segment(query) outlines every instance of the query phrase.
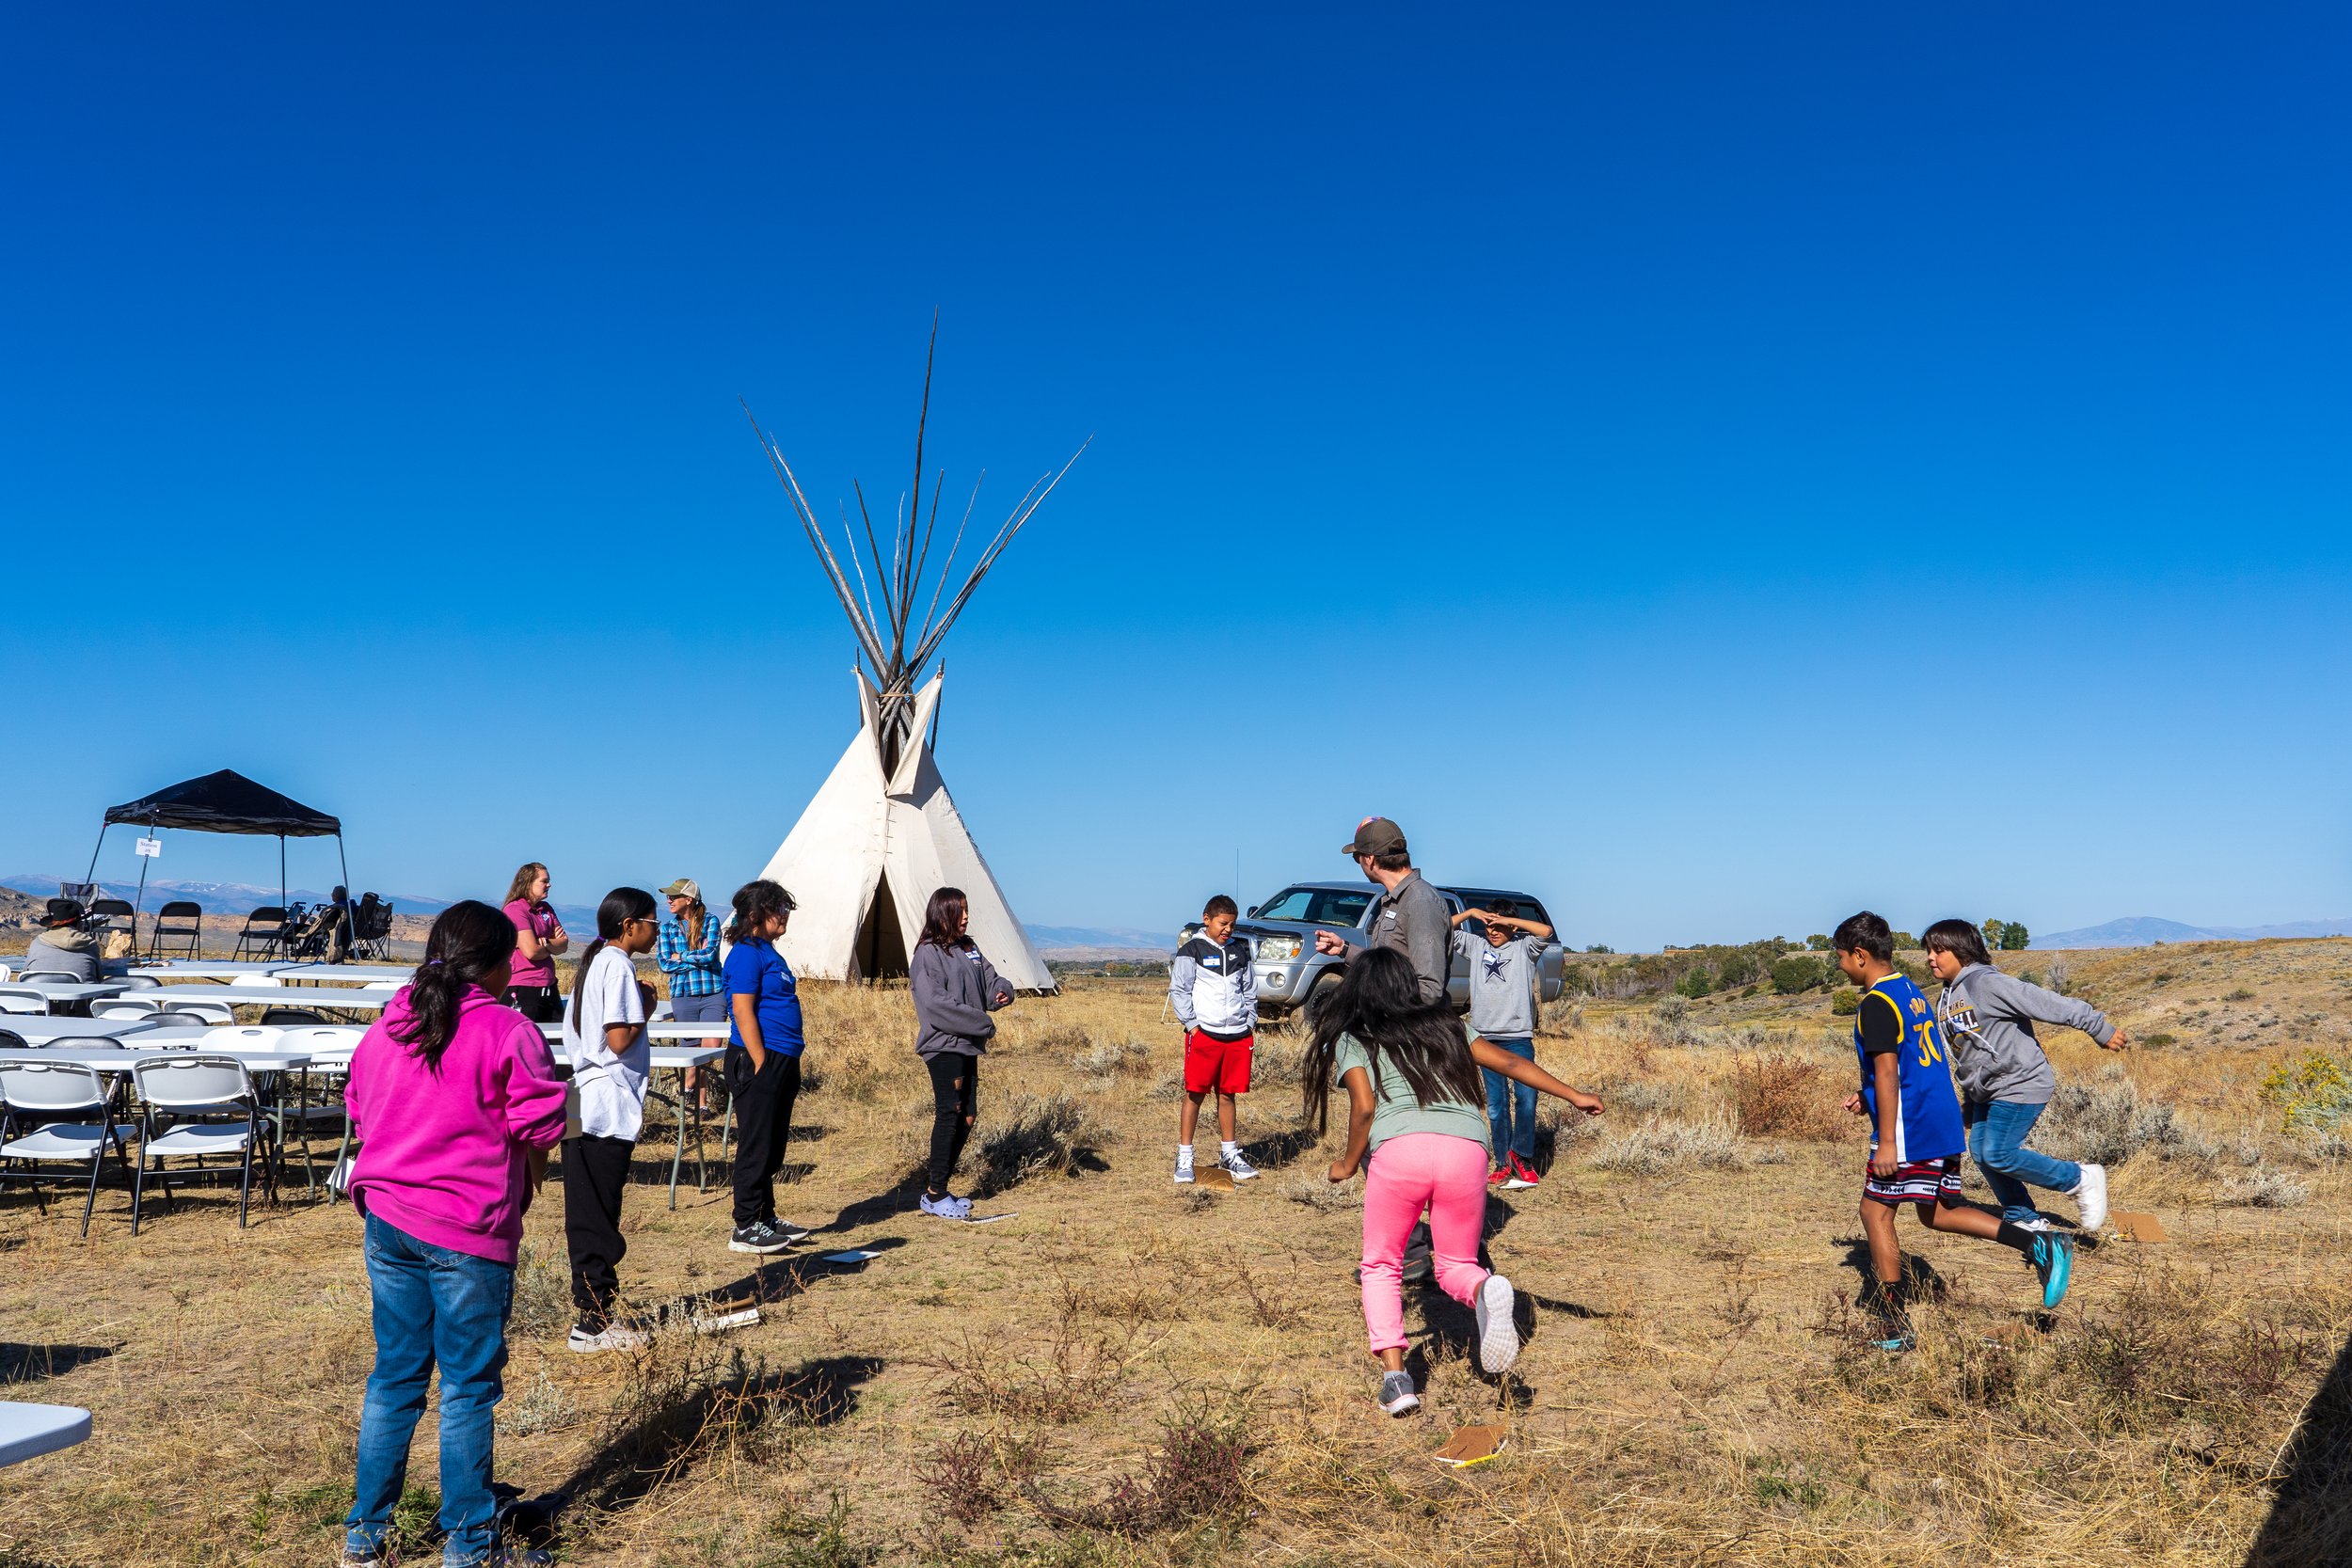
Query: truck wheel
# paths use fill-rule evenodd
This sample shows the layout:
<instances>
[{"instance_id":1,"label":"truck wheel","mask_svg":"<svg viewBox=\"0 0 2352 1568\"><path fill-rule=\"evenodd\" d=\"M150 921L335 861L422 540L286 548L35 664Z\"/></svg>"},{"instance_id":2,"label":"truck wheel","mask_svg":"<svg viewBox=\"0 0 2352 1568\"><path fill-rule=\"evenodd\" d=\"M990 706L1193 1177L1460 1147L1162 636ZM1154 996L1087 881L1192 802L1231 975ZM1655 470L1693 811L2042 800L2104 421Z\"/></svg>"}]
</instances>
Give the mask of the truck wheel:
<instances>
[{"instance_id":1,"label":"truck wheel","mask_svg":"<svg viewBox=\"0 0 2352 1568\"><path fill-rule=\"evenodd\" d=\"M1325 1001L1340 986L1343 972L1333 968L1320 975L1311 988L1301 1006L1301 1012L1311 1022Z\"/></svg>"}]
</instances>

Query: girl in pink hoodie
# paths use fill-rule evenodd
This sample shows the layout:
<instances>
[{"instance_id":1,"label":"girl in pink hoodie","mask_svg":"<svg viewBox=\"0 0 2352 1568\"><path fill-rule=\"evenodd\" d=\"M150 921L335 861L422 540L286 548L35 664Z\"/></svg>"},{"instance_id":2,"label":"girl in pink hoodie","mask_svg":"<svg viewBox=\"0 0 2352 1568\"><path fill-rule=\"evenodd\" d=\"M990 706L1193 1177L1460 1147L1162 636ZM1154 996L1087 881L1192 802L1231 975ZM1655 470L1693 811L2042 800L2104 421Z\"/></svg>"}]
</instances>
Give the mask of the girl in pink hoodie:
<instances>
[{"instance_id":1,"label":"girl in pink hoodie","mask_svg":"<svg viewBox=\"0 0 2352 1568\"><path fill-rule=\"evenodd\" d=\"M440 1369L440 1473L446 1566L549 1561L543 1554L501 1549L491 1481L493 1410L501 1397L506 1332L524 1212L565 1127L564 1091L538 1027L497 1000L508 985L516 930L499 910L470 899L447 909L433 925L423 964L355 1050L346 1091L359 1148L348 1186L364 1222L377 1353L360 1417L356 1504L346 1523L345 1564L380 1562L432 1370Z\"/></svg>"}]
</instances>

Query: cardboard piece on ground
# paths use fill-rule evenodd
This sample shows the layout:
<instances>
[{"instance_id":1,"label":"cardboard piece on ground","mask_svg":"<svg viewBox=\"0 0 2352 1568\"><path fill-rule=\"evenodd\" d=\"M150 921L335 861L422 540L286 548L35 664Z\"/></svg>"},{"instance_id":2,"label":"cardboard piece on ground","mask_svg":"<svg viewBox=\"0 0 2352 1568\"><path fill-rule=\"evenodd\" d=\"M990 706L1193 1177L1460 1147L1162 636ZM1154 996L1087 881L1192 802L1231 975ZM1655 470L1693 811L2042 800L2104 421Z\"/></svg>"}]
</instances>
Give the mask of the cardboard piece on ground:
<instances>
[{"instance_id":1,"label":"cardboard piece on ground","mask_svg":"<svg viewBox=\"0 0 2352 1568\"><path fill-rule=\"evenodd\" d=\"M2123 1240L2143 1243L2168 1243L2170 1239L2154 1214L2112 1210L2108 1217L2109 1227Z\"/></svg>"},{"instance_id":2,"label":"cardboard piece on ground","mask_svg":"<svg viewBox=\"0 0 2352 1568\"><path fill-rule=\"evenodd\" d=\"M850 1265L858 1264L881 1256L880 1252L867 1250L850 1250L818 1256L818 1260L833 1264Z\"/></svg>"},{"instance_id":3,"label":"cardboard piece on ground","mask_svg":"<svg viewBox=\"0 0 2352 1568\"><path fill-rule=\"evenodd\" d=\"M1454 1467L1468 1467L1490 1460L1507 1446L1506 1428L1498 1426L1467 1426L1457 1430L1445 1445L1437 1449L1434 1456L1438 1462Z\"/></svg>"},{"instance_id":4,"label":"cardboard piece on ground","mask_svg":"<svg viewBox=\"0 0 2352 1568\"><path fill-rule=\"evenodd\" d=\"M1229 1192L1235 1190L1235 1180L1230 1173L1222 1169L1211 1166L1196 1169L1193 1184L1199 1187L1213 1191Z\"/></svg>"}]
</instances>

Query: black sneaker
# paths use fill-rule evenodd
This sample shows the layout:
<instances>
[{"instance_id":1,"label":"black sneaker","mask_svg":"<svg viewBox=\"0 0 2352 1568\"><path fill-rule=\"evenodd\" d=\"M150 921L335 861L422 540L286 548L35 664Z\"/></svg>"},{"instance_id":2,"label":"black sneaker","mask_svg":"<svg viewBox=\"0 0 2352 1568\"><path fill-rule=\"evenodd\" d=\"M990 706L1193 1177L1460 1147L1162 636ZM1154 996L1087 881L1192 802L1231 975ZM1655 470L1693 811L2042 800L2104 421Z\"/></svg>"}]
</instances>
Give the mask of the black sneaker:
<instances>
[{"instance_id":1,"label":"black sneaker","mask_svg":"<svg viewBox=\"0 0 2352 1568\"><path fill-rule=\"evenodd\" d=\"M794 1239L787 1232L767 1222L755 1222L752 1225L736 1227L731 1236L729 1249L735 1252L770 1255L787 1251Z\"/></svg>"}]
</instances>

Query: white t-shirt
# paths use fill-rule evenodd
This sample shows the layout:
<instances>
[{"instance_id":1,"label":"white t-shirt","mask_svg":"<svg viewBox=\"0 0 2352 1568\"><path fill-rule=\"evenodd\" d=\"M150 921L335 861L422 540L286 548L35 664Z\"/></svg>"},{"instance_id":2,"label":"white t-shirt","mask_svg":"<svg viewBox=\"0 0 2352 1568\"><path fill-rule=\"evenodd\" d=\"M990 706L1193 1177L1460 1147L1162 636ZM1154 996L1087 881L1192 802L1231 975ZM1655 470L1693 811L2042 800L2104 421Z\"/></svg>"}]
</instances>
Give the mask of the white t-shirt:
<instances>
[{"instance_id":1,"label":"white t-shirt","mask_svg":"<svg viewBox=\"0 0 2352 1568\"><path fill-rule=\"evenodd\" d=\"M580 1131L586 1134L635 1140L642 1130L644 1103L650 1073L650 1045L645 1030L646 1014L634 968L626 953L609 946L599 951L590 968L575 982L580 1025L574 1029L575 998L564 998L562 1044L573 1070L580 1109ZM607 1049L606 1026L624 1023L636 1026L632 1040L617 1057Z\"/></svg>"}]
</instances>

